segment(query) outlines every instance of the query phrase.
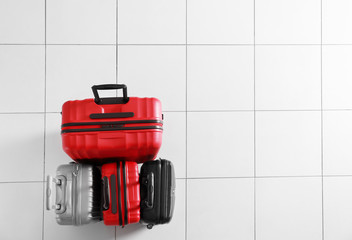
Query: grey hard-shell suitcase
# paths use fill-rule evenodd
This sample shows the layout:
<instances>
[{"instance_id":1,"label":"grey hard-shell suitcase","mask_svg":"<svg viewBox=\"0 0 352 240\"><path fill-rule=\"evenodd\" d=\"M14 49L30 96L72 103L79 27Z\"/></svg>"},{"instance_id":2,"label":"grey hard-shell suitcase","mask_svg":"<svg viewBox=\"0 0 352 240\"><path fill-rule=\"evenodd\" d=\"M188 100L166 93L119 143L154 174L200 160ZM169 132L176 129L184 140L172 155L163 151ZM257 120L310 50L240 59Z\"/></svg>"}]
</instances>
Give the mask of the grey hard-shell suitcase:
<instances>
[{"instance_id":1,"label":"grey hard-shell suitcase","mask_svg":"<svg viewBox=\"0 0 352 240\"><path fill-rule=\"evenodd\" d=\"M54 178L50 176L47 177L47 188L46 195L47 205L46 203L47 210L55 209L57 223L61 225L81 225L102 220L101 203L101 174L99 169L95 166L84 164L71 163L69 164L61 165L57 168L56 177ZM55 192L55 203L52 203L52 199Z\"/></svg>"}]
</instances>

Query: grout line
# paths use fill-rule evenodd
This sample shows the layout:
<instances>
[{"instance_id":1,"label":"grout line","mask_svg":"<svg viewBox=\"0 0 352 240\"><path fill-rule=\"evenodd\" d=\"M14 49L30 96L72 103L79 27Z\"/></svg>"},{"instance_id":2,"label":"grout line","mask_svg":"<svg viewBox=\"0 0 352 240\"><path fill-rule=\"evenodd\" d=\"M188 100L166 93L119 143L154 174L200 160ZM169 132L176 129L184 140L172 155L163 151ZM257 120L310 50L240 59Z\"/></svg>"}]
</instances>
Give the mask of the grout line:
<instances>
[{"instance_id":1,"label":"grout line","mask_svg":"<svg viewBox=\"0 0 352 240\"><path fill-rule=\"evenodd\" d=\"M186 117L185 122L186 120L185 129L185 138L186 136L185 143L186 161L185 172L186 177L185 182L185 240L187 240L188 236L188 194L188 145L188 140L187 142L188 134L188 103L187 105L188 99L187 97L188 93L188 2L189 1L185 0L185 80L186 84L185 95L186 100L185 103L185 107L186 111L185 116Z\"/></svg>"},{"instance_id":2,"label":"grout line","mask_svg":"<svg viewBox=\"0 0 352 240\"><path fill-rule=\"evenodd\" d=\"M8 181L6 182L0 182L0 184L16 184L31 183L45 183L45 181Z\"/></svg>"},{"instance_id":3,"label":"grout line","mask_svg":"<svg viewBox=\"0 0 352 240\"><path fill-rule=\"evenodd\" d=\"M204 113L229 112L277 112L319 112L324 111L322 112L341 111L352 111L352 109L306 109L308 110L302 109L297 109L277 110L272 110L268 109L264 110L259 110L255 109L257 110L191 110L187 111L181 110L163 110L163 112L175 112L188 113L186 112L195 113L200 112L200 113L204 112ZM62 113L58 111L45 111L43 112L0 112L0 115L21 114L53 114Z\"/></svg>"},{"instance_id":4,"label":"grout line","mask_svg":"<svg viewBox=\"0 0 352 240\"><path fill-rule=\"evenodd\" d=\"M45 110L44 112L1 112L0 114L7 115L5 114L10 114L8 115L13 114L45 114Z\"/></svg>"},{"instance_id":5,"label":"grout line","mask_svg":"<svg viewBox=\"0 0 352 240\"><path fill-rule=\"evenodd\" d=\"M116 57L116 71L115 69L116 73L116 85L118 82L118 0L116 0L116 27L115 25L116 33L115 39L116 43L116 53L115 51ZM117 90L116 92L116 98L117 96Z\"/></svg>"},{"instance_id":6,"label":"grout line","mask_svg":"<svg viewBox=\"0 0 352 240\"><path fill-rule=\"evenodd\" d=\"M318 175L306 175L288 176L246 176L228 177L195 177L181 178L177 178L175 179L182 180L182 179L189 180L196 180L219 179L266 179L285 178L320 178L323 176L320 174ZM352 177L352 175L324 175L323 178L336 177Z\"/></svg>"},{"instance_id":7,"label":"grout line","mask_svg":"<svg viewBox=\"0 0 352 240\"><path fill-rule=\"evenodd\" d=\"M43 141L44 139L43 146L43 187L42 192L43 196L42 221L42 240L44 240L44 235L45 223L44 219L45 203L45 193L46 195L45 186L45 170L46 150L45 152L46 146L46 90L47 70L47 44L46 46L47 40L47 2L48 1L44 0L44 28L44 41L45 45L44 52L45 56L44 57L45 61L44 62L44 122L43 120L44 128L44 132Z\"/></svg>"},{"instance_id":8,"label":"grout line","mask_svg":"<svg viewBox=\"0 0 352 240\"><path fill-rule=\"evenodd\" d=\"M256 128L256 88L256 36L255 32L256 26L256 0L253 0L253 44L254 42L253 49L253 94L254 92L253 99L253 103L254 115L253 113L254 122L253 127L254 125L254 132L253 130L254 137L253 142L254 140L254 145L253 152L254 150L253 161L253 169L254 179L253 184L254 184L253 188L254 194L253 198L254 210L254 220L253 218L254 223L253 227L254 231L253 236L254 240L258 239L257 238L257 207L256 209L257 201L257 188L256 179L257 175L256 168Z\"/></svg>"},{"instance_id":9,"label":"grout line","mask_svg":"<svg viewBox=\"0 0 352 240\"><path fill-rule=\"evenodd\" d=\"M51 43L47 44L35 43L0 43L0 46L12 46L10 45L17 46L45 46L43 45L50 46L117 46L172 46L226 46L252 46L255 44L247 43L231 44L223 43L225 44L217 43L204 43L184 44L183 43L177 44L171 44L167 43L161 44L151 44L147 43L143 44L125 43L117 44L119 43L113 44L115 43ZM322 46L320 45L327 46L352 46L352 43L337 43L323 44L319 43L313 44L309 44L301 43L303 44L292 43L288 43L284 44L280 43L270 43L272 44L264 43L257 43L254 45L259 46Z\"/></svg>"},{"instance_id":10,"label":"grout line","mask_svg":"<svg viewBox=\"0 0 352 240\"><path fill-rule=\"evenodd\" d=\"M320 61L321 73L321 187L322 193L321 197L322 201L321 203L322 213L322 240L326 239L325 238L324 219L324 158L323 149L324 145L323 128L323 100L323 2L322 0L320 1L321 13L320 11L321 17L321 27L321 34L320 51L321 57Z\"/></svg>"},{"instance_id":11,"label":"grout line","mask_svg":"<svg viewBox=\"0 0 352 240\"><path fill-rule=\"evenodd\" d=\"M352 177L352 173L351 175L346 174L344 175L323 175L323 178L336 177Z\"/></svg>"}]
</instances>

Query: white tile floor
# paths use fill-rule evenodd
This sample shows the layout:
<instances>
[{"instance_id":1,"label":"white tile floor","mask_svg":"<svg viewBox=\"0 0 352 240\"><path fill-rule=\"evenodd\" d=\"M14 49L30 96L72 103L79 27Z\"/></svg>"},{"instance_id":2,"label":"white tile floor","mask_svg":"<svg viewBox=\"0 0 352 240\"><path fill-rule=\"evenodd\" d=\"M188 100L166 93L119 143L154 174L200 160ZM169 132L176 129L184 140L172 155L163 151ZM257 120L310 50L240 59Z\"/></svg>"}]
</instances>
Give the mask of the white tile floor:
<instances>
[{"instance_id":1,"label":"white tile floor","mask_svg":"<svg viewBox=\"0 0 352 240\"><path fill-rule=\"evenodd\" d=\"M35 240L70 239L160 239L195 240L231 239L252 240L348 240L352 239L352 169L350 145L352 141L352 57L351 1L347 0L187 0L183 1L143 0L10 0L1 0L0 5L0 151L2 158L0 172L0 240L27 239ZM135 96L153 96L162 99L165 121L164 141L159 156L173 160L176 168L177 184L175 216L170 224L149 230L138 224L128 226L124 229L105 226L101 223L79 227L58 226L55 221L53 212L44 211L44 181L46 174L54 174L57 165L71 161L61 149L60 125L61 121L61 106L65 100L92 98L91 87L94 83L127 83L129 94Z\"/></svg>"}]
</instances>

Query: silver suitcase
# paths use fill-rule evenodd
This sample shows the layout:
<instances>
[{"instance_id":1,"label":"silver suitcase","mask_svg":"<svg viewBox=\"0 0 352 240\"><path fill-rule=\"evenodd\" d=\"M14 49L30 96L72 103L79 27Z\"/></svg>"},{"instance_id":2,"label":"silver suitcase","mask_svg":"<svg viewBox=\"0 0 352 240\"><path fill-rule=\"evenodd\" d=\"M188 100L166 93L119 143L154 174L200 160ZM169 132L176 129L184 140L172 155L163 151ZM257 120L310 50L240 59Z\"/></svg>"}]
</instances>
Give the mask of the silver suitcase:
<instances>
[{"instance_id":1,"label":"silver suitcase","mask_svg":"<svg viewBox=\"0 0 352 240\"><path fill-rule=\"evenodd\" d=\"M61 225L81 225L99 221L102 221L101 204L101 173L95 166L83 164L71 163L69 164L61 165L57 168L56 177L54 178L50 176L47 177L46 206L48 210L55 209L57 223ZM52 201L54 193L56 193L54 204Z\"/></svg>"}]
</instances>

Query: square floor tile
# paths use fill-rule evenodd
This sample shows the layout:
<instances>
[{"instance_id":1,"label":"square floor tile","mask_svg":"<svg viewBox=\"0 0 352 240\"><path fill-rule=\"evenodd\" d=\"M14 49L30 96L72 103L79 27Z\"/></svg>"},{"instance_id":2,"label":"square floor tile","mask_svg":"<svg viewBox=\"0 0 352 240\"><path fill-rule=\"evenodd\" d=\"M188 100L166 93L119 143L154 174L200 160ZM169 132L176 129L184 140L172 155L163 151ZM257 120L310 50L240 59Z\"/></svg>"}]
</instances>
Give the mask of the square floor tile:
<instances>
[{"instance_id":1,"label":"square floor tile","mask_svg":"<svg viewBox=\"0 0 352 240\"><path fill-rule=\"evenodd\" d=\"M189 46L187 56L187 106L188 110L252 110L254 106L254 63L253 46Z\"/></svg>"},{"instance_id":2,"label":"square floor tile","mask_svg":"<svg viewBox=\"0 0 352 240\"><path fill-rule=\"evenodd\" d=\"M44 148L44 114L0 114L0 123L1 121L0 130L1 133L0 138L0 149L2 161L2 166L0 169L0 182L25 181L43 181L43 168L44 156L43 152Z\"/></svg>"},{"instance_id":3,"label":"square floor tile","mask_svg":"<svg viewBox=\"0 0 352 240\"><path fill-rule=\"evenodd\" d=\"M187 0L187 37L188 43L195 44L199 43L216 44L222 43L229 44L251 44L254 40L254 1L242 0L233 1L229 0Z\"/></svg>"},{"instance_id":4,"label":"square floor tile","mask_svg":"<svg viewBox=\"0 0 352 240\"><path fill-rule=\"evenodd\" d=\"M62 144L61 133L61 113L47 113L46 118L45 146L45 174L47 175L56 176L56 170L59 165L66 164L73 161L63 150Z\"/></svg>"},{"instance_id":5,"label":"square floor tile","mask_svg":"<svg viewBox=\"0 0 352 240\"><path fill-rule=\"evenodd\" d=\"M323 43L328 44L352 44L352 30L351 26L352 18L351 11L352 13L352 2L349 0L323 0L323 22L322 20L323 26Z\"/></svg>"},{"instance_id":6,"label":"square floor tile","mask_svg":"<svg viewBox=\"0 0 352 240\"><path fill-rule=\"evenodd\" d=\"M352 82L351 80L352 76L352 46L323 46L323 109L352 109Z\"/></svg>"},{"instance_id":7,"label":"square floor tile","mask_svg":"<svg viewBox=\"0 0 352 240\"><path fill-rule=\"evenodd\" d=\"M102 222L92 223L80 226L62 225L57 224L56 219L56 215L54 211L49 211L45 210L44 215L44 240L54 240L71 239L94 240L98 239L107 240L115 240L115 226L107 226Z\"/></svg>"},{"instance_id":8,"label":"square floor tile","mask_svg":"<svg viewBox=\"0 0 352 240\"><path fill-rule=\"evenodd\" d=\"M321 117L320 112L316 111L312 112L304 111L288 111L278 112L256 112L256 170L258 176L289 176L312 175L321 174Z\"/></svg>"},{"instance_id":9,"label":"square floor tile","mask_svg":"<svg viewBox=\"0 0 352 240\"><path fill-rule=\"evenodd\" d=\"M221 239L224 240L229 239L254 240L254 179L189 179L187 190L187 240L194 240L202 239L206 240Z\"/></svg>"},{"instance_id":10,"label":"square floor tile","mask_svg":"<svg viewBox=\"0 0 352 240\"><path fill-rule=\"evenodd\" d=\"M298 240L322 240L322 193L321 178L264 178L262 179L257 179L256 186L256 239L259 240Z\"/></svg>"},{"instance_id":11,"label":"square floor tile","mask_svg":"<svg viewBox=\"0 0 352 240\"><path fill-rule=\"evenodd\" d=\"M39 182L35 183L4 183L0 184L0 190L1 194L0 203L1 207L0 210L1 214L0 223L1 225L0 238L5 240L32 239L41 239L42 235L43 207L43 183Z\"/></svg>"},{"instance_id":12,"label":"square floor tile","mask_svg":"<svg viewBox=\"0 0 352 240\"><path fill-rule=\"evenodd\" d=\"M291 109L301 110L302 109L321 109L321 55L319 46L256 46L256 109L272 109L276 110Z\"/></svg>"},{"instance_id":13,"label":"square floor tile","mask_svg":"<svg viewBox=\"0 0 352 240\"><path fill-rule=\"evenodd\" d=\"M171 111L180 110L185 110L186 102L186 50L185 46L119 46L118 53L118 82L127 84L129 96L148 97L155 97L161 100L163 110Z\"/></svg>"},{"instance_id":14,"label":"square floor tile","mask_svg":"<svg viewBox=\"0 0 352 240\"><path fill-rule=\"evenodd\" d=\"M37 44L44 44L45 40L45 0L33 0L29 1L25 0L0 0L0 43L4 43Z\"/></svg>"},{"instance_id":15,"label":"square floor tile","mask_svg":"<svg viewBox=\"0 0 352 240\"><path fill-rule=\"evenodd\" d=\"M45 46L24 46L4 45L0 47L0 78L2 82L2 90L0 97L0 112L44 112L45 74Z\"/></svg>"},{"instance_id":16,"label":"square floor tile","mask_svg":"<svg viewBox=\"0 0 352 240\"><path fill-rule=\"evenodd\" d=\"M174 164L176 177L181 178L186 177L186 113L182 112L164 112L163 137L162 145L157 157L164 158L170 160Z\"/></svg>"},{"instance_id":17,"label":"square floor tile","mask_svg":"<svg viewBox=\"0 0 352 240\"><path fill-rule=\"evenodd\" d=\"M352 142L352 111L325 111L323 114L324 119L323 120L323 146L324 174L333 175L352 175L352 160L351 162L352 154L351 150Z\"/></svg>"},{"instance_id":18,"label":"square floor tile","mask_svg":"<svg viewBox=\"0 0 352 240\"><path fill-rule=\"evenodd\" d=\"M46 6L47 10L47 31L47 43L58 44L116 44L116 0L106 0L102 1L96 0L47 0Z\"/></svg>"},{"instance_id":19,"label":"square floor tile","mask_svg":"<svg viewBox=\"0 0 352 240\"><path fill-rule=\"evenodd\" d=\"M186 1L172 0L167 1L159 0L152 0L148 1L140 0L118 0L118 44L178 44L185 43L186 39Z\"/></svg>"},{"instance_id":20,"label":"square floor tile","mask_svg":"<svg viewBox=\"0 0 352 240\"><path fill-rule=\"evenodd\" d=\"M116 50L115 46L69 46L47 46L47 80L46 89L47 111L50 112L60 112L63 103L69 100L76 100L90 98L94 97L90 86L101 84L112 83L116 83Z\"/></svg>"},{"instance_id":21,"label":"square floor tile","mask_svg":"<svg viewBox=\"0 0 352 240\"><path fill-rule=\"evenodd\" d=\"M154 240L166 240L164 239L173 240L184 240L185 238L185 184L185 180L176 180L175 205L174 212L171 221L167 224L154 226L152 230L147 229L145 225L139 224L134 224L128 225L122 229L117 227L116 234L118 240L133 240L137 239Z\"/></svg>"},{"instance_id":22,"label":"square floor tile","mask_svg":"<svg viewBox=\"0 0 352 240\"><path fill-rule=\"evenodd\" d=\"M253 176L254 169L254 117L253 112L189 112L187 116L187 151L188 177L226 177Z\"/></svg>"},{"instance_id":23,"label":"square floor tile","mask_svg":"<svg viewBox=\"0 0 352 240\"><path fill-rule=\"evenodd\" d=\"M352 177L325 177L324 180L324 240L348 240L352 238L352 217L351 219L352 211L352 193L351 189L352 183Z\"/></svg>"},{"instance_id":24,"label":"square floor tile","mask_svg":"<svg viewBox=\"0 0 352 240\"><path fill-rule=\"evenodd\" d=\"M321 41L321 7L320 0L261 0L256 2L255 6L256 20L255 25L256 43L267 44L319 44Z\"/></svg>"}]
</instances>

